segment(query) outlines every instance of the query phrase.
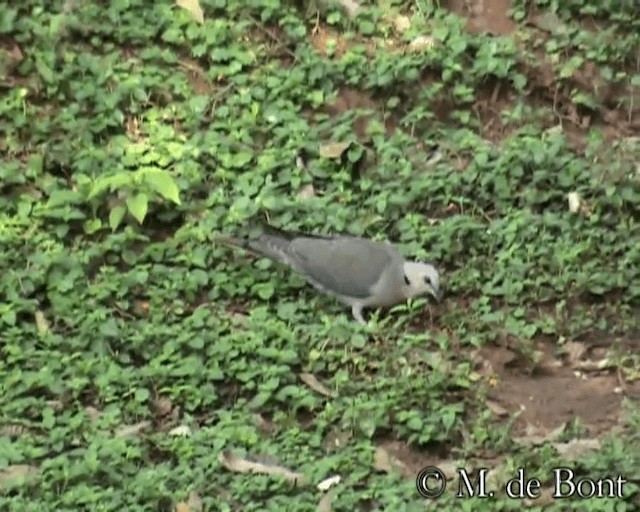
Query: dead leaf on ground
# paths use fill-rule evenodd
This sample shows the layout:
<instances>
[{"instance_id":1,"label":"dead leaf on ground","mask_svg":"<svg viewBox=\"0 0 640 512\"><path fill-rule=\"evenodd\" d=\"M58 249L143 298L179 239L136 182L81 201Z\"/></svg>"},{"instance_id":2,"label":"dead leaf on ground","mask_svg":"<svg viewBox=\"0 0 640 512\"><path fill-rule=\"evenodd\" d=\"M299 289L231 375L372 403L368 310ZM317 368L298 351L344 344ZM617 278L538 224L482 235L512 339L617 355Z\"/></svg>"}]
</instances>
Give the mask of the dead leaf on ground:
<instances>
[{"instance_id":1,"label":"dead leaf on ground","mask_svg":"<svg viewBox=\"0 0 640 512\"><path fill-rule=\"evenodd\" d=\"M88 406L84 408L87 415L90 421L93 423L97 422L102 414L103 413L96 408L92 406Z\"/></svg>"},{"instance_id":2,"label":"dead leaf on ground","mask_svg":"<svg viewBox=\"0 0 640 512\"><path fill-rule=\"evenodd\" d=\"M125 438L136 437L140 435L142 431L146 429L151 426L151 421L143 421L136 424L130 425L125 425L119 428L114 431L114 436L117 438Z\"/></svg>"},{"instance_id":3,"label":"dead leaf on ground","mask_svg":"<svg viewBox=\"0 0 640 512\"><path fill-rule=\"evenodd\" d=\"M564 433L567 423L563 422L559 427L547 432L543 429L528 425L524 436L513 438L514 442L526 446L538 446L547 442L551 442L555 441Z\"/></svg>"},{"instance_id":4,"label":"dead leaf on ground","mask_svg":"<svg viewBox=\"0 0 640 512\"><path fill-rule=\"evenodd\" d=\"M18 424L7 424L0 427L0 436L4 436L12 438L17 438L21 436L29 431L28 427Z\"/></svg>"},{"instance_id":5,"label":"dead leaf on ground","mask_svg":"<svg viewBox=\"0 0 640 512\"><path fill-rule=\"evenodd\" d=\"M568 206L570 213L577 213L580 209L581 203L582 201L579 193L575 192L569 192L567 195Z\"/></svg>"},{"instance_id":6,"label":"dead leaf on ground","mask_svg":"<svg viewBox=\"0 0 640 512\"><path fill-rule=\"evenodd\" d=\"M172 412L173 408L173 403L169 398L165 397L158 397L152 401L152 406L155 412L159 416L167 416Z\"/></svg>"},{"instance_id":7,"label":"dead leaf on ground","mask_svg":"<svg viewBox=\"0 0 640 512\"><path fill-rule=\"evenodd\" d=\"M17 486L32 482L40 475L40 469L36 466L25 464L16 464L14 465L10 465L0 471L0 490L8 489Z\"/></svg>"},{"instance_id":8,"label":"dead leaf on ground","mask_svg":"<svg viewBox=\"0 0 640 512\"><path fill-rule=\"evenodd\" d=\"M335 496L335 491L331 491L323 495L318 504L316 511L319 512L331 512L332 508L331 504Z\"/></svg>"},{"instance_id":9,"label":"dead leaf on ground","mask_svg":"<svg viewBox=\"0 0 640 512\"><path fill-rule=\"evenodd\" d=\"M322 442L322 445L327 452L331 453L336 451L342 448L348 443L352 436L350 432L337 429L333 428L326 434Z\"/></svg>"},{"instance_id":10,"label":"dead leaf on ground","mask_svg":"<svg viewBox=\"0 0 640 512\"><path fill-rule=\"evenodd\" d=\"M486 478L485 482L488 489L504 489L505 483L511 478L513 478L513 475L509 467L505 463L501 463L496 466L490 469L486 474Z\"/></svg>"},{"instance_id":11,"label":"dead leaf on ground","mask_svg":"<svg viewBox=\"0 0 640 512\"><path fill-rule=\"evenodd\" d=\"M585 344L580 342L568 341L563 344L562 347L563 350L571 367L574 367L580 360L587 350Z\"/></svg>"},{"instance_id":12,"label":"dead leaf on ground","mask_svg":"<svg viewBox=\"0 0 640 512\"><path fill-rule=\"evenodd\" d=\"M567 25L563 23L560 19L555 13L548 11L540 15L536 16L535 15L531 21L533 25L546 32L553 34L560 34L568 32Z\"/></svg>"},{"instance_id":13,"label":"dead leaf on ground","mask_svg":"<svg viewBox=\"0 0 640 512\"><path fill-rule=\"evenodd\" d=\"M133 306L133 311L136 316L140 317L144 317L148 316L150 309L150 305L148 301L142 300L135 300Z\"/></svg>"},{"instance_id":14,"label":"dead leaf on ground","mask_svg":"<svg viewBox=\"0 0 640 512\"><path fill-rule=\"evenodd\" d=\"M253 461L234 455L227 451L222 451L218 457L218 460L227 470L238 473L254 473L270 475L278 475L283 477L287 480L297 485L301 485L305 483L305 478L303 474L292 471L287 468L273 464L267 464Z\"/></svg>"},{"instance_id":15,"label":"dead leaf on ground","mask_svg":"<svg viewBox=\"0 0 640 512\"><path fill-rule=\"evenodd\" d=\"M332 487L340 483L341 479L341 475L335 475L333 476L328 478L320 482L317 486L318 490L323 491L323 492L327 491Z\"/></svg>"},{"instance_id":16,"label":"dead leaf on ground","mask_svg":"<svg viewBox=\"0 0 640 512\"><path fill-rule=\"evenodd\" d=\"M52 408L55 412L59 412L63 410L64 408L64 403L60 400L47 400L46 403L47 406Z\"/></svg>"},{"instance_id":17,"label":"dead leaf on ground","mask_svg":"<svg viewBox=\"0 0 640 512\"><path fill-rule=\"evenodd\" d=\"M458 468L464 467L464 464L458 461L447 460L445 461L438 461L436 465L443 473L447 481L453 480L458 474Z\"/></svg>"},{"instance_id":18,"label":"dead leaf on ground","mask_svg":"<svg viewBox=\"0 0 640 512\"><path fill-rule=\"evenodd\" d=\"M338 2L343 9L350 18L354 18L357 14L360 9L359 3L353 0L338 0Z\"/></svg>"},{"instance_id":19,"label":"dead leaf on ground","mask_svg":"<svg viewBox=\"0 0 640 512\"><path fill-rule=\"evenodd\" d=\"M259 428L261 432L265 433L269 433L273 430L273 426L271 422L266 419L259 413L253 413L252 417L254 424Z\"/></svg>"},{"instance_id":20,"label":"dead leaf on ground","mask_svg":"<svg viewBox=\"0 0 640 512\"><path fill-rule=\"evenodd\" d=\"M319 151L319 155L323 158L336 159L340 158L346 149L350 147L351 142L334 142L320 145Z\"/></svg>"},{"instance_id":21,"label":"dead leaf on ground","mask_svg":"<svg viewBox=\"0 0 640 512\"><path fill-rule=\"evenodd\" d=\"M389 453L383 446L377 446L374 455L373 466L375 470L387 473L398 472L405 472L407 469L406 465L394 456Z\"/></svg>"},{"instance_id":22,"label":"dead leaf on ground","mask_svg":"<svg viewBox=\"0 0 640 512\"><path fill-rule=\"evenodd\" d=\"M186 437L191 436L192 432L191 428L187 425L181 425L171 429L168 433L169 435L175 437Z\"/></svg>"},{"instance_id":23,"label":"dead leaf on ground","mask_svg":"<svg viewBox=\"0 0 640 512\"><path fill-rule=\"evenodd\" d=\"M552 443L552 445L561 456L572 462L578 460L587 454L600 450L601 446L599 439L575 439L565 443Z\"/></svg>"},{"instance_id":24,"label":"dead leaf on ground","mask_svg":"<svg viewBox=\"0 0 640 512\"><path fill-rule=\"evenodd\" d=\"M488 408L497 416L505 416L509 414L508 410L506 409L496 402L491 400L487 400L486 403Z\"/></svg>"},{"instance_id":25,"label":"dead leaf on ground","mask_svg":"<svg viewBox=\"0 0 640 512\"><path fill-rule=\"evenodd\" d=\"M203 24L204 22L204 15L202 9L200 5L199 0L176 0L176 5L187 10L198 23Z\"/></svg>"},{"instance_id":26,"label":"dead leaf on ground","mask_svg":"<svg viewBox=\"0 0 640 512\"><path fill-rule=\"evenodd\" d=\"M314 187L312 184L307 184L300 189L298 193L298 197L303 200L307 200L312 198L316 195Z\"/></svg>"},{"instance_id":27,"label":"dead leaf on ground","mask_svg":"<svg viewBox=\"0 0 640 512\"><path fill-rule=\"evenodd\" d=\"M544 487L540 489L540 494L537 498L533 499L527 499L529 498L523 500L523 505L527 507L538 507L548 505L556 501L554 497L553 498L554 491L553 487Z\"/></svg>"},{"instance_id":28,"label":"dead leaf on ground","mask_svg":"<svg viewBox=\"0 0 640 512\"><path fill-rule=\"evenodd\" d=\"M604 358L596 361L587 360L589 361L578 361L572 368L580 370L587 372L600 371L611 368L615 368L617 365L612 361L608 358Z\"/></svg>"},{"instance_id":29,"label":"dead leaf on ground","mask_svg":"<svg viewBox=\"0 0 640 512\"><path fill-rule=\"evenodd\" d=\"M175 512L203 512L203 503L201 497L194 491L189 493L188 498L186 502L180 502L176 504L175 508Z\"/></svg>"},{"instance_id":30,"label":"dead leaf on ground","mask_svg":"<svg viewBox=\"0 0 640 512\"><path fill-rule=\"evenodd\" d=\"M408 46L408 50L412 52L418 52L431 49L435 46L436 42L434 38L430 36L419 36L411 41Z\"/></svg>"},{"instance_id":31,"label":"dead leaf on ground","mask_svg":"<svg viewBox=\"0 0 640 512\"><path fill-rule=\"evenodd\" d=\"M38 334L46 334L50 332L50 327L48 322L43 312L39 310L37 310L34 315L35 319L36 327Z\"/></svg>"},{"instance_id":32,"label":"dead leaf on ground","mask_svg":"<svg viewBox=\"0 0 640 512\"><path fill-rule=\"evenodd\" d=\"M394 18L393 23L395 30L400 33L404 32L411 27L411 22L410 18L404 15L399 15Z\"/></svg>"},{"instance_id":33,"label":"dead leaf on ground","mask_svg":"<svg viewBox=\"0 0 640 512\"><path fill-rule=\"evenodd\" d=\"M313 390L322 395L329 397L333 395L331 391L324 386L313 374L309 373L300 373L298 376L305 384Z\"/></svg>"}]
</instances>

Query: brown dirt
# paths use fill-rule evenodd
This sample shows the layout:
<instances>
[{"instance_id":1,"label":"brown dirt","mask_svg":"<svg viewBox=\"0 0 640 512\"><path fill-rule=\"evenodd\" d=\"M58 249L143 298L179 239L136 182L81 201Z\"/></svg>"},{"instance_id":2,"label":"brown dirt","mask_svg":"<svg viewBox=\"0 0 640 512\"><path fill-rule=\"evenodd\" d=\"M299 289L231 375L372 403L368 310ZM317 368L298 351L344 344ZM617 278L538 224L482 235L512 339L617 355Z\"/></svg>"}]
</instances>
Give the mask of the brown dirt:
<instances>
[{"instance_id":1,"label":"brown dirt","mask_svg":"<svg viewBox=\"0 0 640 512\"><path fill-rule=\"evenodd\" d=\"M508 11L511 7L511 0L448 0L445 4L451 11L467 19L467 24L466 28L469 32L474 33L489 32L495 35L504 35L509 34L514 31L517 25L508 15Z\"/></svg>"},{"instance_id":2,"label":"brown dirt","mask_svg":"<svg viewBox=\"0 0 640 512\"><path fill-rule=\"evenodd\" d=\"M482 374L495 376L495 386L489 393L488 398L507 412L520 414L514 426L516 433L523 434L531 430L548 432L578 417L592 438L608 433L619 424L622 398L640 399L640 381L626 382L616 368L596 369L597 363L604 360L611 345L591 348L587 344L573 343L586 353L579 361L556 353L558 346L555 340L539 340L533 343L541 359L533 366L525 357L508 347L498 346L485 346L475 355Z\"/></svg>"}]
</instances>

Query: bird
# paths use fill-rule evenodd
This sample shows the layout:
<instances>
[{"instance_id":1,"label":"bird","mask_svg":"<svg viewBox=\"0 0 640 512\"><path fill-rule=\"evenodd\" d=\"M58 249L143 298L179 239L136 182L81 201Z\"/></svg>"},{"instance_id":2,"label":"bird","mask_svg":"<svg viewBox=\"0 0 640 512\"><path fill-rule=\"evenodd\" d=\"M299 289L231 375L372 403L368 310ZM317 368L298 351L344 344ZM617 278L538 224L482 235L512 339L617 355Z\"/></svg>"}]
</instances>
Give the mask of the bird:
<instances>
[{"instance_id":1,"label":"bird","mask_svg":"<svg viewBox=\"0 0 640 512\"><path fill-rule=\"evenodd\" d=\"M408 260L388 241L376 241L357 236L345 234L323 235L284 230L266 224L257 235L243 237L221 236L214 239L220 243L244 249L285 265L302 275L308 283L321 292L335 297L344 305L350 307L353 319L360 324L366 324L363 315L364 308L389 307L404 302L408 299L428 294L440 303L443 294L440 288L440 274L432 263Z\"/></svg>"}]
</instances>

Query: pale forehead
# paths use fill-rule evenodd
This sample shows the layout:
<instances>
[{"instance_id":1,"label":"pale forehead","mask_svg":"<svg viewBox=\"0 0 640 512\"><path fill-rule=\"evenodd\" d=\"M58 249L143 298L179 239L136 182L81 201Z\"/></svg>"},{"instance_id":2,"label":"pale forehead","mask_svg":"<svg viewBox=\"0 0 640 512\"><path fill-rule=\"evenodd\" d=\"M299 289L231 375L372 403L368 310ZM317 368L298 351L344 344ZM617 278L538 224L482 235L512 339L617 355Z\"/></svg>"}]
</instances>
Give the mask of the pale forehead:
<instances>
[{"instance_id":1,"label":"pale forehead","mask_svg":"<svg viewBox=\"0 0 640 512\"><path fill-rule=\"evenodd\" d=\"M414 274L418 274L425 275L429 276L433 281L437 281L439 278L438 272L433 265L427 263L417 262L409 262L405 265L407 268L407 270Z\"/></svg>"}]
</instances>

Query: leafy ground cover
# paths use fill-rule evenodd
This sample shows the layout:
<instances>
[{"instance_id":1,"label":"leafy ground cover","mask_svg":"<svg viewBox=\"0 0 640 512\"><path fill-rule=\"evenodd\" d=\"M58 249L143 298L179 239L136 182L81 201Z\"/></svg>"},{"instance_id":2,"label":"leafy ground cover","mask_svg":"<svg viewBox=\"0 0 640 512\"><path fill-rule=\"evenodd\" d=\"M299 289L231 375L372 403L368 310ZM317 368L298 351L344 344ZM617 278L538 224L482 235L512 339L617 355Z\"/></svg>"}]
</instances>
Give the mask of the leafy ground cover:
<instances>
[{"instance_id":1,"label":"leafy ground cover","mask_svg":"<svg viewBox=\"0 0 640 512\"><path fill-rule=\"evenodd\" d=\"M0 8L0 190L0 509L9 511L162 510L412 511L438 507L444 510L637 510L640 503L640 108L640 20L637 2L592 0L383 1L379 3L185 0L180 7L165 1L120 0L109 2L27 0ZM343 231L396 241L407 255L432 259L441 266L448 298L439 306L424 300L372 315L369 326L357 326L344 309L277 266L212 244L211 235L232 232L259 215L281 227L319 232ZM620 497L553 499L553 468L568 467L580 478L626 478ZM440 467L450 483L438 500L423 499L415 487L416 474L430 464ZM458 467L475 477L485 467L493 498L458 498ZM542 484L539 498L508 498L502 489L519 467Z\"/></svg>"}]
</instances>

